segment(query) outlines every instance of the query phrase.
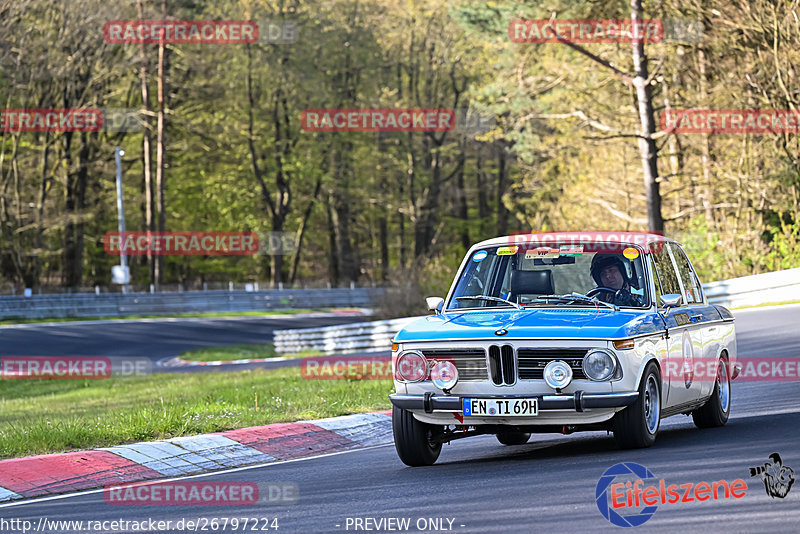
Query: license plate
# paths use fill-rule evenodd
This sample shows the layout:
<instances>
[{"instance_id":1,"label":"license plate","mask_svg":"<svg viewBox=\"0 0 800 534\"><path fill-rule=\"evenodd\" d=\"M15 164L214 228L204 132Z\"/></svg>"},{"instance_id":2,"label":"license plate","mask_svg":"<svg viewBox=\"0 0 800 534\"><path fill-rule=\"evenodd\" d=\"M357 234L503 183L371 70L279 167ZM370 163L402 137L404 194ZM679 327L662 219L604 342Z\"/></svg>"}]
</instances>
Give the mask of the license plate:
<instances>
[{"instance_id":1,"label":"license plate","mask_svg":"<svg viewBox=\"0 0 800 534\"><path fill-rule=\"evenodd\" d=\"M500 399L477 398L462 398L463 416L534 416L538 415L538 398Z\"/></svg>"}]
</instances>

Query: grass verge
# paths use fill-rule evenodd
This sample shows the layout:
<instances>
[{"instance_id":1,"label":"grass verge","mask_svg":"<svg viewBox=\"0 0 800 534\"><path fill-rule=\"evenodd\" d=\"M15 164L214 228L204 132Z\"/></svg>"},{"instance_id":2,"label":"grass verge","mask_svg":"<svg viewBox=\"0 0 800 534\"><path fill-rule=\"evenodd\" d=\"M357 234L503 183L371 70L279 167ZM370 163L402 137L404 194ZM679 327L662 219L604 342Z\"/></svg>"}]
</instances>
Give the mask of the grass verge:
<instances>
[{"instance_id":1,"label":"grass verge","mask_svg":"<svg viewBox=\"0 0 800 534\"><path fill-rule=\"evenodd\" d=\"M767 303L731 308L732 311L738 310L742 310L747 309L768 307L781 306L787 305L796 304L800 303L800 300L790 300L788 301L784 301L773 303Z\"/></svg>"},{"instance_id":2,"label":"grass verge","mask_svg":"<svg viewBox=\"0 0 800 534\"><path fill-rule=\"evenodd\" d=\"M391 408L387 395L392 389L391 381L310 380L301 378L299 368L217 373L179 373L115 378L99 381L0 381L0 459L107 446L275 423L335 416Z\"/></svg>"},{"instance_id":3,"label":"grass verge","mask_svg":"<svg viewBox=\"0 0 800 534\"><path fill-rule=\"evenodd\" d=\"M224 347L215 347L199 349L188 351L180 355L180 359L188 361L230 361L244 359L259 359L279 357L300 357L319 356L324 355L324 352L315 350L307 350L294 354L280 354L275 351L274 344L270 343L263 345L239 345Z\"/></svg>"}]
</instances>

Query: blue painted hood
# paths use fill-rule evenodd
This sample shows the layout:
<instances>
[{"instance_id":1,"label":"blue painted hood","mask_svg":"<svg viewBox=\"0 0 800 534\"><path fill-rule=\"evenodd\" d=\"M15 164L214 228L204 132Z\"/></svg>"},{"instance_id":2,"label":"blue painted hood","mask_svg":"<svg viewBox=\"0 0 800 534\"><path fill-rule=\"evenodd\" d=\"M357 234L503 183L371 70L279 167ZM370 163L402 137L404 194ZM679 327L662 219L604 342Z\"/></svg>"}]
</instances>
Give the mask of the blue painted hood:
<instances>
[{"instance_id":1,"label":"blue painted hood","mask_svg":"<svg viewBox=\"0 0 800 534\"><path fill-rule=\"evenodd\" d=\"M426 340L466 340L482 338L508 339L515 338L565 338L588 339L619 339L663 331L663 322L657 314L648 310L628 311L573 309L540 309L451 312L421 318L409 324L395 336L394 341L401 343ZM494 335L498 329L505 329L509 332L502 337Z\"/></svg>"}]
</instances>

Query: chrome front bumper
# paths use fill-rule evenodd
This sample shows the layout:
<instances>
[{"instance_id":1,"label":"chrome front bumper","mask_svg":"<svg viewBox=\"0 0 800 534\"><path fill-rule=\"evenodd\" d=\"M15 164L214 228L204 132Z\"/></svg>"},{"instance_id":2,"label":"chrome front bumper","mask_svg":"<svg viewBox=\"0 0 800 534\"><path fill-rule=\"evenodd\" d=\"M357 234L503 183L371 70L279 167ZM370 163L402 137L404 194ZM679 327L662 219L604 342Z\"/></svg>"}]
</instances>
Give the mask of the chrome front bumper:
<instances>
[{"instance_id":1,"label":"chrome front bumper","mask_svg":"<svg viewBox=\"0 0 800 534\"><path fill-rule=\"evenodd\" d=\"M538 410L572 410L579 412L595 408L610 408L625 407L634 403L639 395L638 391L614 393L586 393L579 391L572 394L542 395L487 395L477 394L471 397L455 395L439 395L432 393L417 395L394 393L389 395L390 400L395 407L407 410L421 410L428 414L437 411L463 413L462 398L496 398L503 399L526 398L538 398Z\"/></svg>"}]
</instances>

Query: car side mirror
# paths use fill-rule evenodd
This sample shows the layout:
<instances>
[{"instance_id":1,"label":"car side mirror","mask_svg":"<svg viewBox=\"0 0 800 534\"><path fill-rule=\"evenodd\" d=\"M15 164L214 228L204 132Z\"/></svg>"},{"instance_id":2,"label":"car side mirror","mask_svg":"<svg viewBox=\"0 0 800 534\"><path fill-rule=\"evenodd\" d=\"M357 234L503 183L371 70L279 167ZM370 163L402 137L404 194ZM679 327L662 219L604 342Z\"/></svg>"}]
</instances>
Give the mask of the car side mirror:
<instances>
[{"instance_id":1,"label":"car side mirror","mask_svg":"<svg viewBox=\"0 0 800 534\"><path fill-rule=\"evenodd\" d=\"M683 297L679 294L665 294L660 297L662 305L667 308L671 308L680 306Z\"/></svg>"},{"instance_id":2,"label":"car side mirror","mask_svg":"<svg viewBox=\"0 0 800 534\"><path fill-rule=\"evenodd\" d=\"M440 297L426 297L426 303L429 310L432 311L437 315L441 313L443 309L444 299Z\"/></svg>"}]
</instances>

